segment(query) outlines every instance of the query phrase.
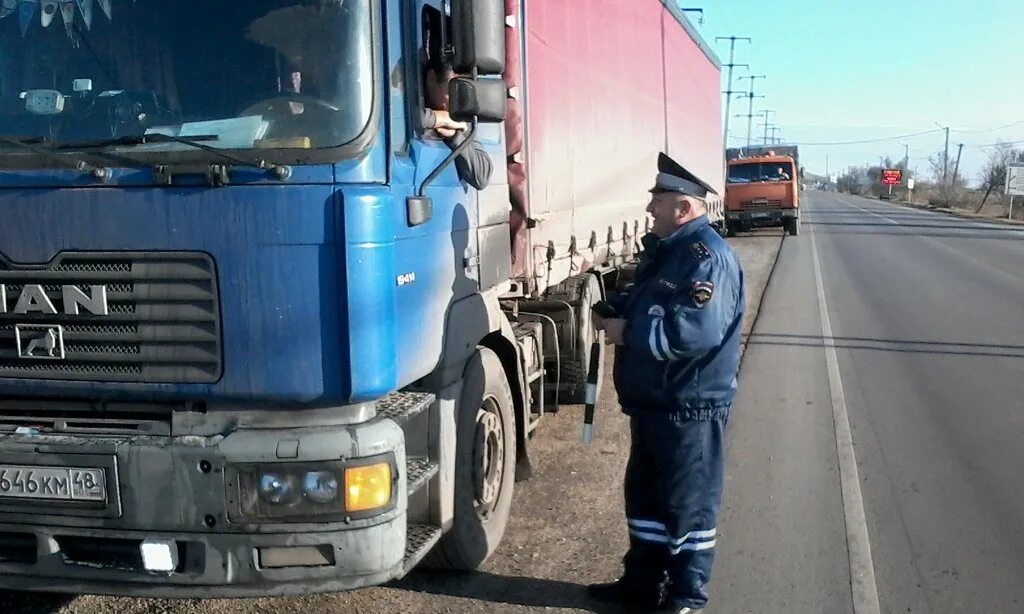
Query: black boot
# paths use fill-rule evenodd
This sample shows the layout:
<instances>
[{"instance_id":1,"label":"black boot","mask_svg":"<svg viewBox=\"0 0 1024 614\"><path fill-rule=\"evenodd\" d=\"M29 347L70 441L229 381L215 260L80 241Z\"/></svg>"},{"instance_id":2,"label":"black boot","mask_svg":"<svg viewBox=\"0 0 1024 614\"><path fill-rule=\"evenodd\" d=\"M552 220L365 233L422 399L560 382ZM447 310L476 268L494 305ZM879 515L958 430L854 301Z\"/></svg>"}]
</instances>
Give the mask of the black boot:
<instances>
[{"instance_id":1,"label":"black boot","mask_svg":"<svg viewBox=\"0 0 1024 614\"><path fill-rule=\"evenodd\" d=\"M644 588L629 584L620 579L615 582L589 585L587 590L590 597L603 602L617 604L634 608L645 609L657 609L663 605L663 589L659 586L652 586Z\"/></svg>"}]
</instances>

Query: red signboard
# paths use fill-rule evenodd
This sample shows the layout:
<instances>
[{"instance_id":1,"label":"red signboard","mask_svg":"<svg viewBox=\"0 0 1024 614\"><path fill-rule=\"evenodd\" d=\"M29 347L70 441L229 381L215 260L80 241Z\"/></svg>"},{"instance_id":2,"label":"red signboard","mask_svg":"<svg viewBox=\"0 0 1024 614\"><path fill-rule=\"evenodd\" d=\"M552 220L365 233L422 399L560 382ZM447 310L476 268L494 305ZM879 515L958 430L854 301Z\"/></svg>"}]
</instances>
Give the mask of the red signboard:
<instances>
[{"instance_id":1,"label":"red signboard","mask_svg":"<svg viewBox=\"0 0 1024 614\"><path fill-rule=\"evenodd\" d=\"M902 170L898 169L884 169L882 172L881 181L882 185L897 185L901 183L902 177Z\"/></svg>"}]
</instances>

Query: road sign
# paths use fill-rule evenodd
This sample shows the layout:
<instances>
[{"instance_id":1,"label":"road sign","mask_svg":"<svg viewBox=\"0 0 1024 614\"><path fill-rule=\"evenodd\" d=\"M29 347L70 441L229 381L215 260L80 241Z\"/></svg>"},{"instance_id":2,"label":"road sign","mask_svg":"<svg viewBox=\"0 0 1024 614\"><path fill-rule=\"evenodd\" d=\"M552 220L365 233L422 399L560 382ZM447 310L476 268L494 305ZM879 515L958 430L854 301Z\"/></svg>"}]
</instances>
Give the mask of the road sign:
<instances>
[{"instance_id":1,"label":"road sign","mask_svg":"<svg viewBox=\"0 0 1024 614\"><path fill-rule=\"evenodd\" d=\"M1008 165L1005 186L1005 194L1013 196L1020 195L1024 195L1024 164L1018 163L1012 163Z\"/></svg>"},{"instance_id":2,"label":"road sign","mask_svg":"<svg viewBox=\"0 0 1024 614\"><path fill-rule=\"evenodd\" d=\"M907 187L909 190L913 190L915 186L915 181L912 177L907 180Z\"/></svg>"},{"instance_id":3,"label":"road sign","mask_svg":"<svg viewBox=\"0 0 1024 614\"><path fill-rule=\"evenodd\" d=\"M882 185L899 185L902 179L902 170L898 169L882 169L881 181Z\"/></svg>"}]
</instances>

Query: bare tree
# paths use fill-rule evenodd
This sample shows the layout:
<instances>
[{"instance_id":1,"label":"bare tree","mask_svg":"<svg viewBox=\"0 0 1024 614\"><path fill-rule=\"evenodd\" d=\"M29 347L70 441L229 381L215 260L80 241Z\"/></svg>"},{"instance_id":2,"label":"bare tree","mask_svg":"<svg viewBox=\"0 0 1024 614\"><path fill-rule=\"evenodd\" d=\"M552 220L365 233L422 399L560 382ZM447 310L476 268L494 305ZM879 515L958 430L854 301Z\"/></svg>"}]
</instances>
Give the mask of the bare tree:
<instances>
[{"instance_id":1,"label":"bare tree","mask_svg":"<svg viewBox=\"0 0 1024 614\"><path fill-rule=\"evenodd\" d=\"M991 192L1001 190L1004 186L1008 163L1024 159L1024 152L1013 148L1009 143L999 142L988 152L988 159L981 173L981 186L985 191L985 195L974 213L979 213L984 206Z\"/></svg>"},{"instance_id":2,"label":"bare tree","mask_svg":"<svg viewBox=\"0 0 1024 614\"><path fill-rule=\"evenodd\" d=\"M869 184L863 167L856 167L850 166L847 171L839 176L837 182L837 187L840 191L855 194L862 194L866 185Z\"/></svg>"},{"instance_id":3,"label":"bare tree","mask_svg":"<svg viewBox=\"0 0 1024 614\"><path fill-rule=\"evenodd\" d=\"M935 184L945 188L943 182L945 169L944 156L942 153L937 153L929 156L928 161L930 172Z\"/></svg>"}]
</instances>

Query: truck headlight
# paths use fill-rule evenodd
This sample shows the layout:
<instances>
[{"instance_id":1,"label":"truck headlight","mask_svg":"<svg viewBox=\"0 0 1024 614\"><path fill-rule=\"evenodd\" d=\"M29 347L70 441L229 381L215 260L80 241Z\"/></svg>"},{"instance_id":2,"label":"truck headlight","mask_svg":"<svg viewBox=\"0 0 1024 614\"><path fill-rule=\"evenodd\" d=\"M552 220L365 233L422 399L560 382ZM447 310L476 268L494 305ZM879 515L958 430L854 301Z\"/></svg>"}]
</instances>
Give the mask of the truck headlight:
<instances>
[{"instance_id":1,"label":"truck headlight","mask_svg":"<svg viewBox=\"0 0 1024 614\"><path fill-rule=\"evenodd\" d=\"M339 494L338 481L333 472L327 471L309 471L303 477L303 494L308 497L314 502L324 504L329 503L337 499Z\"/></svg>"},{"instance_id":2,"label":"truck headlight","mask_svg":"<svg viewBox=\"0 0 1024 614\"><path fill-rule=\"evenodd\" d=\"M279 473L268 473L260 475L258 488L260 497L270 504L283 504L291 501L295 494L296 489L291 476Z\"/></svg>"},{"instance_id":3,"label":"truck headlight","mask_svg":"<svg viewBox=\"0 0 1024 614\"><path fill-rule=\"evenodd\" d=\"M395 475L393 454L387 454L354 462L330 461L311 463L275 463L244 465L235 465L229 468L229 482L237 483L237 506L234 514L246 519L294 521L311 520L320 521L369 516L387 511L393 506Z\"/></svg>"},{"instance_id":4,"label":"truck headlight","mask_svg":"<svg viewBox=\"0 0 1024 614\"><path fill-rule=\"evenodd\" d=\"M352 512L361 512L383 507L391 500L392 480L391 465L387 463L376 463L376 464L345 468L345 487L346 491L345 504L346 509Z\"/></svg>"}]
</instances>

